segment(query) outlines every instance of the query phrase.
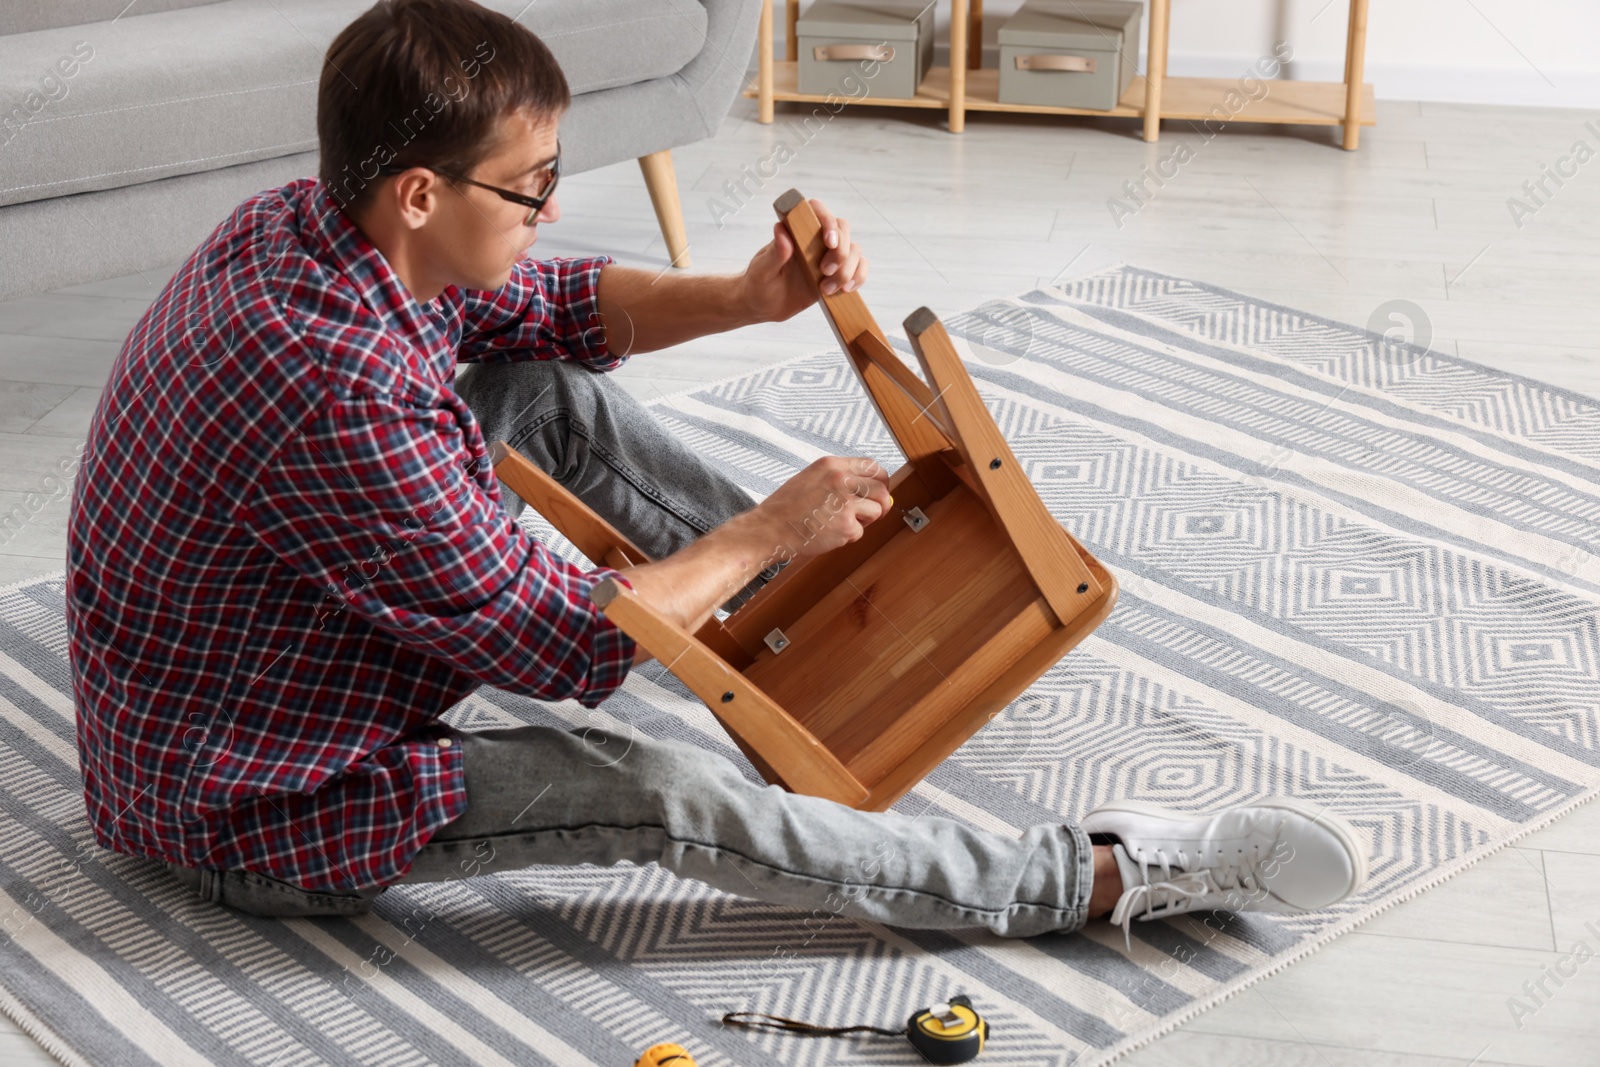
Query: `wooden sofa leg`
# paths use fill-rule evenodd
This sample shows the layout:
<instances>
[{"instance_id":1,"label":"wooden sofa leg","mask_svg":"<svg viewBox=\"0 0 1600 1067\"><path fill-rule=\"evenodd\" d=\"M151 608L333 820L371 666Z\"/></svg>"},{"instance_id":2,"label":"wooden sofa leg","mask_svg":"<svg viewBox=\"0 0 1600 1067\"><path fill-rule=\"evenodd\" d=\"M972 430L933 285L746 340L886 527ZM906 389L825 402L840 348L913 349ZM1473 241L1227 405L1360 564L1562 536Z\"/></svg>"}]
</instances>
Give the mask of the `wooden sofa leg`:
<instances>
[{"instance_id":1,"label":"wooden sofa leg","mask_svg":"<svg viewBox=\"0 0 1600 1067\"><path fill-rule=\"evenodd\" d=\"M662 150L639 158L639 162L673 267L686 268L690 265L688 245L670 150Z\"/></svg>"}]
</instances>

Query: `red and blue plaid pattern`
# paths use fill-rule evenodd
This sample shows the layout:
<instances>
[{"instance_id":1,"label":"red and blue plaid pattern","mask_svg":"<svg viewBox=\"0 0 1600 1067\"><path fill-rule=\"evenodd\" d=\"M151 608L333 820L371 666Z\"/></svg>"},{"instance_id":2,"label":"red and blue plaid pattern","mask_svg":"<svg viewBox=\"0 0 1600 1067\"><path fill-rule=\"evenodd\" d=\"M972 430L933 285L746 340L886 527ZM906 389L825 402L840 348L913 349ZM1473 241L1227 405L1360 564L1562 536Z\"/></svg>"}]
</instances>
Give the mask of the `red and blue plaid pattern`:
<instances>
[{"instance_id":1,"label":"red and blue plaid pattern","mask_svg":"<svg viewBox=\"0 0 1600 1067\"><path fill-rule=\"evenodd\" d=\"M414 300L378 250L333 204L321 183L307 177L256 195L236 209L170 280L124 343L92 422L71 505L67 598L80 756L89 819L101 846L199 867L253 870L312 889L350 889L395 881L435 830L466 810L461 751L437 716L483 683L551 701L573 698L592 708L622 684L636 648L587 598L592 586L615 570L585 571L561 561L507 518L477 420L452 387L456 360L576 359L600 372L620 365L599 328L596 287L606 257L518 262L508 284L494 293L449 289L426 307Z\"/></svg>"}]
</instances>

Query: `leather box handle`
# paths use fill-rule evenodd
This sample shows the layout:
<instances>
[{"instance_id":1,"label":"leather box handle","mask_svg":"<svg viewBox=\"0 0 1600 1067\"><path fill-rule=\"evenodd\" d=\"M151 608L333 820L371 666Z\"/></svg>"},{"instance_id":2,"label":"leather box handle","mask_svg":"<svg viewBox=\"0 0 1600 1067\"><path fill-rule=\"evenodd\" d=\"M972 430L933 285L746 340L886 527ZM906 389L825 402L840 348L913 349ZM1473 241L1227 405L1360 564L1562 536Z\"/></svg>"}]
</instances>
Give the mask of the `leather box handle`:
<instances>
[{"instance_id":1,"label":"leather box handle","mask_svg":"<svg viewBox=\"0 0 1600 1067\"><path fill-rule=\"evenodd\" d=\"M857 60L892 61L895 54L894 47L887 45L843 44L815 46L813 50L814 59L819 62Z\"/></svg>"},{"instance_id":2,"label":"leather box handle","mask_svg":"<svg viewBox=\"0 0 1600 1067\"><path fill-rule=\"evenodd\" d=\"M1081 72L1095 73L1097 68L1097 59L1090 57L1054 54L1041 54L1037 55L1018 55L1014 61L1017 70Z\"/></svg>"}]
</instances>

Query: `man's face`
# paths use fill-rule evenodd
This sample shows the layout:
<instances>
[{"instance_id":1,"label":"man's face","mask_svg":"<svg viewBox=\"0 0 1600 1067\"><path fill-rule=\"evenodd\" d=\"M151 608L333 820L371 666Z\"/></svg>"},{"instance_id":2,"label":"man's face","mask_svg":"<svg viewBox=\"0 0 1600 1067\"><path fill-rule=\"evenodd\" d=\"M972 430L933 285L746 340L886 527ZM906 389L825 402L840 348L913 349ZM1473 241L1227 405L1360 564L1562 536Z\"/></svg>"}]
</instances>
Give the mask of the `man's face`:
<instances>
[{"instance_id":1,"label":"man's face","mask_svg":"<svg viewBox=\"0 0 1600 1067\"><path fill-rule=\"evenodd\" d=\"M544 204L531 226L526 224L530 208L503 199L488 189L442 178L438 178L436 207L424 228L430 256L450 283L466 288L493 290L507 284L513 266L537 240L537 224L558 221L561 212L554 196ZM544 186L557 151L557 118L549 116L537 119L525 110L508 113L501 118L494 148L466 177L513 192L535 197Z\"/></svg>"}]
</instances>

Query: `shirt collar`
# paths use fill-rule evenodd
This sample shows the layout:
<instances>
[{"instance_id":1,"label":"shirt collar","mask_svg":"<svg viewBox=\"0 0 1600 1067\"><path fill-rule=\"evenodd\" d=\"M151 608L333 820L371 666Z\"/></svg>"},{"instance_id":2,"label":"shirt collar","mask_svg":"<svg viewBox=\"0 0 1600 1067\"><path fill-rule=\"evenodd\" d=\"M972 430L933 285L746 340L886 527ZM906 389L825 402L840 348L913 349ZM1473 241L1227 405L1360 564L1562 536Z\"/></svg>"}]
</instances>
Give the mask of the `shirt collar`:
<instances>
[{"instance_id":1,"label":"shirt collar","mask_svg":"<svg viewBox=\"0 0 1600 1067\"><path fill-rule=\"evenodd\" d=\"M366 305L389 327L425 349L431 347L425 342L438 340L437 325L425 306L417 301L392 268L383 254L338 206L322 181L317 179L299 206L301 232L316 258L326 266L342 274L356 290Z\"/></svg>"}]
</instances>

